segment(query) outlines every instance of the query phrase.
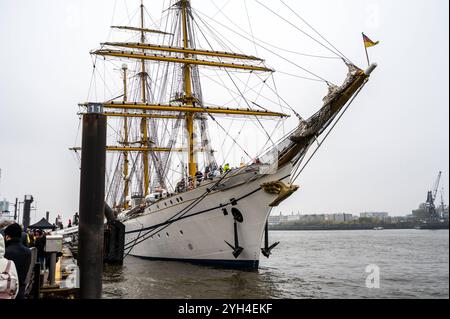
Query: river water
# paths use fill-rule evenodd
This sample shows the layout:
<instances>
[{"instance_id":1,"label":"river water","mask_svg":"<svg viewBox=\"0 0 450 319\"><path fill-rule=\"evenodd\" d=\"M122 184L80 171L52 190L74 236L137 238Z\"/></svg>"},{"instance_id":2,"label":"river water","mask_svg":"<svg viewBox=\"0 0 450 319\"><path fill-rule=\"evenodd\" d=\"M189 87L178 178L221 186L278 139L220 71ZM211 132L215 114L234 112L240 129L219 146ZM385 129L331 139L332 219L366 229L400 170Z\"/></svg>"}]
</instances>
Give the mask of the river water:
<instances>
[{"instance_id":1,"label":"river water","mask_svg":"<svg viewBox=\"0 0 450 319\"><path fill-rule=\"evenodd\" d=\"M270 240L282 242L274 249L270 259L261 256L260 269L256 271L229 270L176 262L149 261L133 257L127 257L123 267L109 267L105 270L103 293L104 298L181 298L210 299L223 298L244 299L248 298L257 299L277 298L290 299L317 298L449 298L449 230L370 230L358 231L351 231L270 231Z\"/></svg>"}]
</instances>

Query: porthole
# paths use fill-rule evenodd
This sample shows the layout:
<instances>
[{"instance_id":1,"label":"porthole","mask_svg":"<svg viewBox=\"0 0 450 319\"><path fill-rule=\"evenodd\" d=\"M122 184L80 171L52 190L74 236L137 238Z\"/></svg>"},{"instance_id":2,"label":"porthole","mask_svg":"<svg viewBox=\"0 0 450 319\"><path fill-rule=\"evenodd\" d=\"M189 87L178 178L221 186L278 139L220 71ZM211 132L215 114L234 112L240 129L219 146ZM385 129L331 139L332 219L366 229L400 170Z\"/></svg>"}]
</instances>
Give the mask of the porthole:
<instances>
[{"instance_id":1,"label":"porthole","mask_svg":"<svg viewBox=\"0 0 450 319\"><path fill-rule=\"evenodd\" d=\"M176 198L176 201L179 202L180 202L179 198Z\"/></svg>"},{"instance_id":2,"label":"porthole","mask_svg":"<svg viewBox=\"0 0 450 319\"><path fill-rule=\"evenodd\" d=\"M158 234L158 238L161 238L161 236L162 235Z\"/></svg>"},{"instance_id":3,"label":"porthole","mask_svg":"<svg viewBox=\"0 0 450 319\"><path fill-rule=\"evenodd\" d=\"M166 231L166 236L169 237L169 233L167 232Z\"/></svg>"},{"instance_id":4,"label":"porthole","mask_svg":"<svg viewBox=\"0 0 450 319\"><path fill-rule=\"evenodd\" d=\"M184 198L180 197L180 200L183 201L183 199Z\"/></svg>"},{"instance_id":5,"label":"porthole","mask_svg":"<svg viewBox=\"0 0 450 319\"><path fill-rule=\"evenodd\" d=\"M170 199L170 204L173 205L172 199L171 201Z\"/></svg>"},{"instance_id":6,"label":"porthole","mask_svg":"<svg viewBox=\"0 0 450 319\"><path fill-rule=\"evenodd\" d=\"M183 231L181 230L179 231L182 236L184 235Z\"/></svg>"},{"instance_id":7,"label":"porthole","mask_svg":"<svg viewBox=\"0 0 450 319\"><path fill-rule=\"evenodd\" d=\"M167 202L164 203L167 208Z\"/></svg>"}]
</instances>

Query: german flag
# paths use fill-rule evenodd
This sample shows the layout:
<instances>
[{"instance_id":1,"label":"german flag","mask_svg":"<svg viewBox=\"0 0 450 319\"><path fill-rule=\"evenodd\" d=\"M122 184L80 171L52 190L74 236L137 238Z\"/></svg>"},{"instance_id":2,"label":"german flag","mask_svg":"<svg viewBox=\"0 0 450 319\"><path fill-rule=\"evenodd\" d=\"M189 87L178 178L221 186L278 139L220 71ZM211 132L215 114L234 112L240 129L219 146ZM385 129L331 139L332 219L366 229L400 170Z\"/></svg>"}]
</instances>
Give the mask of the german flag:
<instances>
[{"instance_id":1,"label":"german flag","mask_svg":"<svg viewBox=\"0 0 450 319\"><path fill-rule=\"evenodd\" d=\"M380 43L379 42L379 41L374 42L363 33L362 32L363 40L364 40L364 44L366 48L374 46Z\"/></svg>"}]
</instances>

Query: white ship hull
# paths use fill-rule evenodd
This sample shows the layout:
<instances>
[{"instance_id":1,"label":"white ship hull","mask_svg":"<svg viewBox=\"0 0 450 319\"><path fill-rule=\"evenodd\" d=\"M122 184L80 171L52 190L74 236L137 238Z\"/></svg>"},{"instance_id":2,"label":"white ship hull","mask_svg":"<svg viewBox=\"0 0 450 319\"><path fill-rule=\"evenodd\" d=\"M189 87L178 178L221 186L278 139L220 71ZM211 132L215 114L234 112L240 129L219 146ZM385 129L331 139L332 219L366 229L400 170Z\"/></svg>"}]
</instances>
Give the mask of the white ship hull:
<instances>
[{"instance_id":1,"label":"white ship hull","mask_svg":"<svg viewBox=\"0 0 450 319\"><path fill-rule=\"evenodd\" d=\"M217 184L217 180L206 182L200 187L192 191L169 197L151 205L145 209L144 213L123 222L126 226L125 253L135 256L152 259L181 261L251 268L258 268L261 251L261 246L266 222L271 210L270 204L277 198L277 194L270 194L261 189L260 185L265 182L280 181L287 182L291 173L292 165L288 164L271 175L261 175L251 169L223 181L223 187L210 192L203 200L197 200L198 204L191 208L198 198L207 193L207 188ZM237 224L237 229L239 245L243 250L236 259L233 253L233 249L226 243L235 244L233 208L238 209L243 217L243 221ZM168 219L174 222L167 223Z\"/></svg>"}]
</instances>

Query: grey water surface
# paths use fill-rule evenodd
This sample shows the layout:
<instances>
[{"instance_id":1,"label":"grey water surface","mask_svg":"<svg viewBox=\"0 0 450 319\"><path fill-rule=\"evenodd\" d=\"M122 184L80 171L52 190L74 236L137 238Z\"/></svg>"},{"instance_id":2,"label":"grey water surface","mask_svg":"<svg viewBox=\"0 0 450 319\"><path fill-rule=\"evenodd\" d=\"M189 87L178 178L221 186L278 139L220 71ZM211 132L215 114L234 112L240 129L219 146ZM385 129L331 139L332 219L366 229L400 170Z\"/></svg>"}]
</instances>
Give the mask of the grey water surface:
<instances>
[{"instance_id":1,"label":"grey water surface","mask_svg":"<svg viewBox=\"0 0 450 319\"><path fill-rule=\"evenodd\" d=\"M180 298L211 299L222 298L245 299L249 298L256 299L281 298L295 299L310 298L449 298L449 230L353 230L351 231L270 231L270 241L282 242L274 249L270 259L261 256L260 269L256 271L247 271L223 269L177 262L150 261L130 256L126 258L123 267L106 267L104 275L103 297L124 299L135 298ZM367 288L365 279L372 274L365 269L370 265L379 269L379 288Z\"/></svg>"}]
</instances>

